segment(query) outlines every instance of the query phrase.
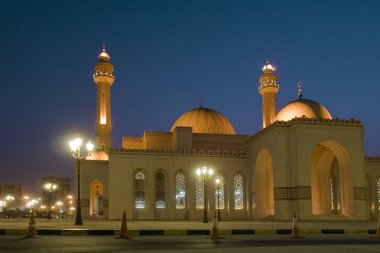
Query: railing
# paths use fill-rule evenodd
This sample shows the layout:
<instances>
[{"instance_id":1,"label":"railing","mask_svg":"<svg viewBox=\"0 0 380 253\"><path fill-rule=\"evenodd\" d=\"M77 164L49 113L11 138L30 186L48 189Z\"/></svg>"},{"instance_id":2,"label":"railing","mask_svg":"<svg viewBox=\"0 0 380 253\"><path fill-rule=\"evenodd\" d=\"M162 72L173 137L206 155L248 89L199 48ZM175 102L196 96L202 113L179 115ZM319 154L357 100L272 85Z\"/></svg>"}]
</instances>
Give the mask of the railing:
<instances>
[{"instance_id":1,"label":"railing","mask_svg":"<svg viewBox=\"0 0 380 253\"><path fill-rule=\"evenodd\" d=\"M239 150L241 151L229 150L204 150L202 149L198 150L194 149L188 150L163 150L141 149L137 149L111 148L109 153L119 153L142 154L157 154L162 155L193 156L209 156L216 157L214 156L221 157L249 157L249 153L245 151Z\"/></svg>"}]
</instances>

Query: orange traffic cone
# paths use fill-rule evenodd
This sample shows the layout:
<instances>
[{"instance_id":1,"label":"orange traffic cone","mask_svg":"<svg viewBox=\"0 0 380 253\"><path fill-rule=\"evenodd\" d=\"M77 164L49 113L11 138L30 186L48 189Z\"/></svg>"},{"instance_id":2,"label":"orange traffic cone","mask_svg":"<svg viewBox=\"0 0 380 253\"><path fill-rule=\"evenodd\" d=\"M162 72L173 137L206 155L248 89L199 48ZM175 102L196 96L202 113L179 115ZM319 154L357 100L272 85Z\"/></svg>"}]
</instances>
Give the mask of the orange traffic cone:
<instances>
[{"instance_id":1,"label":"orange traffic cone","mask_svg":"<svg viewBox=\"0 0 380 253\"><path fill-rule=\"evenodd\" d=\"M213 222L213 226L211 231L211 235L210 239L222 239L224 238L220 236L219 230L218 221L216 213L216 210L214 213Z\"/></svg>"},{"instance_id":2,"label":"orange traffic cone","mask_svg":"<svg viewBox=\"0 0 380 253\"><path fill-rule=\"evenodd\" d=\"M292 233L292 237L295 238L299 238L301 237L300 232L298 225L298 224L295 211L294 212L293 218Z\"/></svg>"},{"instance_id":3,"label":"orange traffic cone","mask_svg":"<svg viewBox=\"0 0 380 253\"><path fill-rule=\"evenodd\" d=\"M127 226L126 213L124 209L123 213L123 217L120 231L120 234L118 238L121 239L129 239L128 234Z\"/></svg>"},{"instance_id":4,"label":"orange traffic cone","mask_svg":"<svg viewBox=\"0 0 380 253\"><path fill-rule=\"evenodd\" d=\"M32 210L30 219L29 224L28 233L26 237L29 238L33 238L37 237L36 226L34 214L34 210L33 212Z\"/></svg>"},{"instance_id":5,"label":"orange traffic cone","mask_svg":"<svg viewBox=\"0 0 380 253\"><path fill-rule=\"evenodd\" d=\"M378 219L378 223L377 227L376 236L378 238L380 238L380 216Z\"/></svg>"}]
</instances>

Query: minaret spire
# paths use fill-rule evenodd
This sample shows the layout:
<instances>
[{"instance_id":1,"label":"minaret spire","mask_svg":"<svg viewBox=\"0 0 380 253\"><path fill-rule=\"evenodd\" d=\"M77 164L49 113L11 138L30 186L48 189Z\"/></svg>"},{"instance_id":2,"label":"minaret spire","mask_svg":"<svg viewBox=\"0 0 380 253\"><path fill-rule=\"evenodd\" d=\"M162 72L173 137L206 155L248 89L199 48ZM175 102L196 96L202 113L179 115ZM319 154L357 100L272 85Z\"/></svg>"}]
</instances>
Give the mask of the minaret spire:
<instances>
[{"instance_id":1,"label":"minaret spire","mask_svg":"<svg viewBox=\"0 0 380 253\"><path fill-rule=\"evenodd\" d=\"M259 81L260 83L259 92L262 96L262 106L263 124L263 128L264 128L274 122L276 115L276 95L279 90L279 86L277 83L277 75L273 72L275 72L275 68L270 62L268 58L263 68L263 75L260 76Z\"/></svg>"},{"instance_id":2,"label":"minaret spire","mask_svg":"<svg viewBox=\"0 0 380 253\"><path fill-rule=\"evenodd\" d=\"M111 57L109 55L106 51L104 43L103 48L98 57L98 62L95 64L94 69L95 72L93 76L94 83L97 85L97 108L96 127L95 125L96 133L96 149L106 151L104 152L109 152L109 148L111 147L111 139L110 135L112 128L111 123L110 92L110 88L114 81L113 73L114 69L113 65L109 62Z\"/></svg>"},{"instance_id":3,"label":"minaret spire","mask_svg":"<svg viewBox=\"0 0 380 253\"><path fill-rule=\"evenodd\" d=\"M301 81L300 80L297 84L298 90L298 95L299 99L302 99L302 94L303 96L302 91L302 85L303 85Z\"/></svg>"}]
</instances>

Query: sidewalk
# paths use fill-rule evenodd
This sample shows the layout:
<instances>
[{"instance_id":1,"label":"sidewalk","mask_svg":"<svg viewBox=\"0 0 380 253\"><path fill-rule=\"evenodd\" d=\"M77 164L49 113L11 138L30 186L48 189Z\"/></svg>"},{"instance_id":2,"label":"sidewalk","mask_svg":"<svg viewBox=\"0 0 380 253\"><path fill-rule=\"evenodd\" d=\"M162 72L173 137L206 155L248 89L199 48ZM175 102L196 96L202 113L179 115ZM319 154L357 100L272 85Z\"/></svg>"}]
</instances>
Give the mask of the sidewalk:
<instances>
[{"instance_id":1,"label":"sidewalk","mask_svg":"<svg viewBox=\"0 0 380 253\"><path fill-rule=\"evenodd\" d=\"M78 226L74 225L74 220L70 219L51 220L43 219L36 219L36 227L38 235L118 235L121 225L121 220L83 220L84 225ZM127 221L128 230L131 236L144 235L183 235L208 234L212 226L212 222L206 223L199 221ZM377 221L299 221L298 223L302 234L375 234L377 227ZM221 221L219 224L220 233L225 235L238 234L291 234L292 221ZM0 235L24 235L28 229L29 219L0 219Z\"/></svg>"}]
</instances>

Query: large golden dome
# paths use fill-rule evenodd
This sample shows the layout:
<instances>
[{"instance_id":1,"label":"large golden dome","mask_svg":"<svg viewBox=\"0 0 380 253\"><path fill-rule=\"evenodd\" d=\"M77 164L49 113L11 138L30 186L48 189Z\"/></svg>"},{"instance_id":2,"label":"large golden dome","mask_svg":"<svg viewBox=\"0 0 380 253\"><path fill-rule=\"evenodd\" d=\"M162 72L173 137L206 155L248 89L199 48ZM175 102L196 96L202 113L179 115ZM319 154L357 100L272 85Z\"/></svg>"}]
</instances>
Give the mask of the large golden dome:
<instances>
[{"instance_id":1,"label":"large golden dome","mask_svg":"<svg viewBox=\"0 0 380 253\"><path fill-rule=\"evenodd\" d=\"M201 108L196 108L186 112L179 117L172 126L170 131L172 131L178 126L192 127L193 134L194 133L220 134L228 134L232 135L236 134L234 128L226 117L220 113L214 110L207 108L199 107Z\"/></svg>"},{"instance_id":2,"label":"large golden dome","mask_svg":"<svg viewBox=\"0 0 380 253\"><path fill-rule=\"evenodd\" d=\"M293 101L288 104L277 113L276 117L276 121L287 121L292 119L296 117L317 118L328 119L332 119L331 115L325 107L315 101L308 99L298 99Z\"/></svg>"}]
</instances>

